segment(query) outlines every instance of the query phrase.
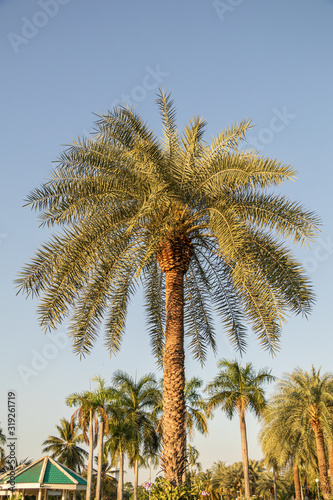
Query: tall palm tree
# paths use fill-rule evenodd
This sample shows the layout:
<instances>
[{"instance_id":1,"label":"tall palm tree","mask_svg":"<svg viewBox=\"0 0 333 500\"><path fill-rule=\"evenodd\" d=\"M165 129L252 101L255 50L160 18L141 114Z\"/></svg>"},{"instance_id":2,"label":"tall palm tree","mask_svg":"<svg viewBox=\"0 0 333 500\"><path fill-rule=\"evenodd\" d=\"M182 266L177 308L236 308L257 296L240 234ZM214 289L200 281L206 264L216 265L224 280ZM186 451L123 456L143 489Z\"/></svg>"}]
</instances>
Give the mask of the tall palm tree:
<instances>
[{"instance_id":1,"label":"tall palm tree","mask_svg":"<svg viewBox=\"0 0 333 500\"><path fill-rule=\"evenodd\" d=\"M272 401L277 405L282 401L281 406L283 406L284 418L285 423L291 431L306 433L313 432L315 439L320 480L322 493L325 499L331 498L331 487L328 479L327 468L327 462L324 435L325 431L332 440L333 389L333 375L329 373L321 375L320 371L312 367L311 371L307 372L298 368L280 380L278 384L276 393Z\"/></svg>"},{"instance_id":2,"label":"tall palm tree","mask_svg":"<svg viewBox=\"0 0 333 500\"><path fill-rule=\"evenodd\" d=\"M77 354L84 355L89 353L101 326L105 326L107 346L112 354L118 351L124 334L127 306L139 283L143 286L153 352L164 367L164 402L162 462L166 478L174 484L181 482L186 463L186 437L184 387L184 333L190 338L190 348L195 358L204 363L208 346L216 350L212 305L219 314L226 333L235 347L243 352L246 345L246 325L251 324L263 347L273 352L277 347L283 320L289 312L309 314L313 300L313 293L302 268L283 241L289 238L292 243L303 243L312 239L317 232L318 218L299 204L267 190L295 177L295 170L277 161L240 148L250 126L249 120L227 127L208 143L204 141L205 120L195 117L179 134L175 118L176 113L171 96L160 90L157 102L162 118L164 140L158 140L134 109L117 107L99 118L96 124L96 134L91 140L79 139L64 151L49 181L31 193L27 204L41 212L41 222L51 227L61 226L65 229L50 239L23 270L18 280L20 291L41 297L39 309L40 325L47 330L55 328L72 312L69 330Z\"/></svg>"},{"instance_id":3,"label":"tall palm tree","mask_svg":"<svg viewBox=\"0 0 333 500\"><path fill-rule=\"evenodd\" d=\"M112 380L113 386L116 390L118 395L118 403L126 415L126 418L130 419L137 430L135 438L133 442L133 450L132 455L134 467L134 500L137 500L138 482L138 470L140 458L140 450L145 451L149 451L153 454L157 452L159 445L159 440L156 431L155 421L152 417L152 413L159 399L159 392L156 377L152 374L143 375L138 381L124 372L119 370L114 373Z\"/></svg>"},{"instance_id":4,"label":"tall palm tree","mask_svg":"<svg viewBox=\"0 0 333 500\"><path fill-rule=\"evenodd\" d=\"M79 432L79 428L74 421L71 425L71 423L66 418L62 418L59 425L56 426L59 436L49 436L42 444L43 447L42 452L47 453L51 452L51 456L56 459L61 463L70 468L76 470L80 473L84 465L84 460L88 457L88 453L78 445L84 441L83 435Z\"/></svg>"},{"instance_id":5,"label":"tall palm tree","mask_svg":"<svg viewBox=\"0 0 333 500\"><path fill-rule=\"evenodd\" d=\"M92 392L86 391L81 393L74 393L66 398L66 404L71 407L74 406L78 407L72 416L71 420L72 424L76 421L82 430L82 433L85 440L89 447L87 473L87 481L86 500L90 500L91 498L92 477L93 465L93 452L96 442L96 436L98 425L98 421L96 411L96 400L95 396ZM89 436L86 434L89 429Z\"/></svg>"},{"instance_id":6,"label":"tall palm tree","mask_svg":"<svg viewBox=\"0 0 333 500\"><path fill-rule=\"evenodd\" d=\"M253 411L258 417L262 412L266 403L263 387L265 383L273 381L276 378L271 375L271 370L265 369L260 370L256 373L251 363L247 363L243 368L238 361L230 361L223 359L218 362L219 373L212 382L208 384L207 389L210 395L209 404L211 408L221 407L228 417L232 419L237 411L240 421L240 427L243 463L245 490L245 497L248 500L250 496L250 488L248 451L245 416L248 410Z\"/></svg>"}]
</instances>

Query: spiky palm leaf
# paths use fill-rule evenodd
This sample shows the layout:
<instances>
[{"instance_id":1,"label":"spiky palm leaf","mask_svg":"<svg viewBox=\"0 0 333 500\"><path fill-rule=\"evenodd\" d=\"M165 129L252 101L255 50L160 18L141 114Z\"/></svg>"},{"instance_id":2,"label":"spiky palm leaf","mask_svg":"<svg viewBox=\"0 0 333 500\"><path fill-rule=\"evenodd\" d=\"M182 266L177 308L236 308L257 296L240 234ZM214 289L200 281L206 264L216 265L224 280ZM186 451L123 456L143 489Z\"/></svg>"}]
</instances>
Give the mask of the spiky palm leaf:
<instances>
[{"instance_id":1,"label":"spiky palm leaf","mask_svg":"<svg viewBox=\"0 0 333 500\"><path fill-rule=\"evenodd\" d=\"M83 468L85 459L88 457L88 453L78 445L84 441L83 435L79 433L79 428L75 423L71 425L71 423L66 419L64 417L56 427L59 435L57 436L49 436L43 443L43 453L51 453L52 458L58 459L58 461L71 469L76 470L80 472Z\"/></svg>"},{"instance_id":2,"label":"spiky palm leaf","mask_svg":"<svg viewBox=\"0 0 333 500\"><path fill-rule=\"evenodd\" d=\"M165 322L163 310L163 278L156 259L157 251L172 234L180 233L189 237L193 246L193 254L185 282L188 333L192 338L191 348L197 358L204 361L207 346L216 347L209 305L211 300L221 315L227 333L240 351L245 349L245 323L249 319L263 347L274 351L277 346L282 320L289 309L296 313L308 313L313 298L311 290L301 268L278 237L304 242L314 237L318 220L316 216L285 197L267 193L267 189L294 177L295 171L277 161L241 150L239 146L251 124L245 120L220 132L208 145L203 139L205 121L196 118L185 128L183 136L179 136L175 122L175 110L170 95L161 92L158 101L164 129L164 142L160 143L135 111L121 106L101 116L97 123L97 136L90 140L80 139L63 152L49 182L29 195L28 203L41 214L41 224L63 227L63 232L51 238L24 269L18 281L22 291L42 297L39 309L41 326L54 329L74 308L70 329L76 352L83 354L90 351L102 321L106 317L106 343L111 352L118 351L124 329L128 302L141 276L146 290L146 303L154 353L160 357L163 351L163 329Z\"/></svg>"}]
</instances>

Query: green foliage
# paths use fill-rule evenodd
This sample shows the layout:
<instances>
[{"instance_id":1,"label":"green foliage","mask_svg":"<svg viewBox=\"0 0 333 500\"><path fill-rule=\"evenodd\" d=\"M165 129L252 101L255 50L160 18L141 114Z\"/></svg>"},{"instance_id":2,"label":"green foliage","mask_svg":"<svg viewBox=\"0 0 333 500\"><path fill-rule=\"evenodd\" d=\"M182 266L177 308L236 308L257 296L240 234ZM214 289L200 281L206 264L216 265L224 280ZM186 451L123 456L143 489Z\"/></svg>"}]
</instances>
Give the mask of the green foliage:
<instances>
[{"instance_id":1,"label":"green foliage","mask_svg":"<svg viewBox=\"0 0 333 500\"><path fill-rule=\"evenodd\" d=\"M192 487L188 484L183 484L175 487L171 485L168 481L163 478L157 478L155 482L151 488L150 495L150 500L176 500L180 499L187 500L194 500L198 498L194 492Z\"/></svg>"},{"instance_id":2,"label":"green foliage","mask_svg":"<svg viewBox=\"0 0 333 500\"><path fill-rule=\"evenodd\" d=\"M221 407L231 420L236 412L245 412L251 409L258 417L264 408L266 403L263 385L276 379L267 368L261 369L256 373L252 364L248 362L244 368L236 360L230 361L223 359L218 362L218 367L220 370L214 380L207 385L207 390L210 396L209 403L209 408Z\"/></svg>"},{"instance_id":3,"label":"green foliage","mask_svg":"<svg viewBox=\"0 0 333 500\"><path fill-rule=\"evenodd\" d=\"M216 349L213 310L219 313L225 331L236 348L244 352L246 345L246 326L250 323L262 346L272 352L276 351L283 321L291 313L308 315L313 301L313 292L301 266L293 257L284 241L288 239L295 243L308 242L315 237L319 222L318 217L287 198L274 192L275 186L294 178L296 173L290 166L241 148L251 124L247 119L227 127L208 143L203 140L206 123L203 119L194 117L180 134L177 129L175 108L171 96L160 90L157 102L162 117L163 139L159 140L135 110L124 107L116 108L100 116L96 124L96 135L91 139L79 138L62 153L50 179L28 196L28 205L39 212L42 224L63 231L53 235L39 250L17 279L20 290L28 295L40 297L39 316L41 327L47 330L56 328L70 313L69 331L73 339L75 352L81 355L89 353L102 325L105 329L107 347L112 354L119 350L124 332L128 305L139 284L143 284L148 324L153 352L161 362L164 347L165 307L165 278L158 262L159 251L172 242L190 242L192 256L184 279L185 293L185 323L190 349L196 359L204 362L208 347Z\"/></svg>"}]
</instances>

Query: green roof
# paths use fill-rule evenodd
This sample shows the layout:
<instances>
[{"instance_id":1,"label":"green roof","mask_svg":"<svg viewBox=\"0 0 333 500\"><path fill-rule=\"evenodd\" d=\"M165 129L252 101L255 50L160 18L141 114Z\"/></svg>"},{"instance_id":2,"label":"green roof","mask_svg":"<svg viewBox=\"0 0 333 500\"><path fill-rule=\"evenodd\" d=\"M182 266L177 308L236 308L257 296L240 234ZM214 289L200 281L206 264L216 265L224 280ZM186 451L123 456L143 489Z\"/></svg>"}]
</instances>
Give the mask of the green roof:
<instances>
[{"instance_id":1,"label":"green roof","mask_svg":"<svg viewBox=\"0 0 333 500\"><path fill-rule=\"evenodd\" d=\"M15 484L31 483L54 484L73 484L86 485L87 483L85 479L67 467L57 462L49 457L43 457L31 465L26 467L23 471L16 471ZM5 474L0 481L0 483L7 483L9 480L9 474ZM40 478L43 467L45 467L43 477Z\"/></svg>"},{"instance_id":2,"label":"green roof","mask_svg":"<svg viewBox=\"0 0 333 500\"><path fill-rule=\"evenodd\" d=\"M17 483L38 483L43 463L42 460L31 467L24 470L20 473L18 473L15 479L16 484Z\"/></svg>"}]
</instances>

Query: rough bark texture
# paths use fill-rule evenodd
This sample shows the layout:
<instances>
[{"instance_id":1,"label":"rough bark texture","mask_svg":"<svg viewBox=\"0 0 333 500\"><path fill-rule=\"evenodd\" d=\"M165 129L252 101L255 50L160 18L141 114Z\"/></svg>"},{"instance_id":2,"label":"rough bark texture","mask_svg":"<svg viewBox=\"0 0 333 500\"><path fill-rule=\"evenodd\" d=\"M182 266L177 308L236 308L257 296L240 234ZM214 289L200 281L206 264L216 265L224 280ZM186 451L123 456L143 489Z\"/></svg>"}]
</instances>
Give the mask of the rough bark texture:
<instances>
[{"instance_id":1,"label":"rough bark texture","mask_svg":"<svg viewBox=\"0 0 333 500\"><path fill-rule=\"evenodd\" d=\"M101 496L101 484L102 470L103 452L103 448L104 426L104 422L102 418L101 417L99 432L98 462L97 480L96 485L96 491L95 498L96 500L100 500Z\"/></svg>"},{"instance_id":2,"label":"rough bark texture","mask_svg":"<svg viewBox=\"0 0 333 500\"><path fill-rule=\"evenodd\" d=\"M250 489L249 474L248 453L247 438L246 431L245 414L243 410L239 411L240 425L241 441L242 453L243 467L244 475L245 495L245 499L249 500L250 496Z\"/></svg>"},{"instance_id":3,"label":"rough bark texture","mask_svg":"<svg viewBox=\"0 0 333 500\"><path fill-rule=\"evenodd\" d=\"M87 475L87 485L86 496L86 500L90 500L91 498L91 485L92 479L93 457L93 427L92 410L90 410L89 434L89 454L88 458Z\"/></svg>"},{"instance_id":4,"label":"rough bark texture","mask_svg":"<svg viewBox=\"0 0 333 500\"><path fill-rule=\"evenodd\" d=\"M185 358L184 349L184 275L187 271L192 253L191 241L185 236L179 236L171 241L167 241L157 256L161 270L165 273L166 299L166 321L165 336L164 369L163 416L163 436L161 462L166 479L174 485L181 484L186 465L186 440L184 391L185 381L184 362Z\"/></svg>"},{"instance_id":5,"label":"rough bark texture","mask_svg":"<svg viewBox=\"0 0 333 500\"><path fill-rule=\"evenodd\" d=\"M124 456L123 452L120 453L119 462L119 474L117 492L117 500L123 500L123 466Z\"/></svg>"},{"instance_id":6,"label":"rough bark texture","mask_svg":"<svg viewBox=\"0 0 333 500\"><path fill-rule=\"evenodd\" d=\"M327 472L327 465L325 451L324 438L322 429L319 421L312 421L311 425L315 435L316 441L317 452L318 460L318 465L320 482L320 486L321 492L325 500L328 500L331 496L331 490Z\"/></svg>"},{"instance_id":7,"label":"rough bark texture","mask_svg":"<svg viewBox=\"0 0 333 500\"><path fill-rule=\"evenodd\" d=\"M295 488L295 500L301 500L300 480L298 465L293 465L294 486Z\"/></svg>"}]
</instances>

